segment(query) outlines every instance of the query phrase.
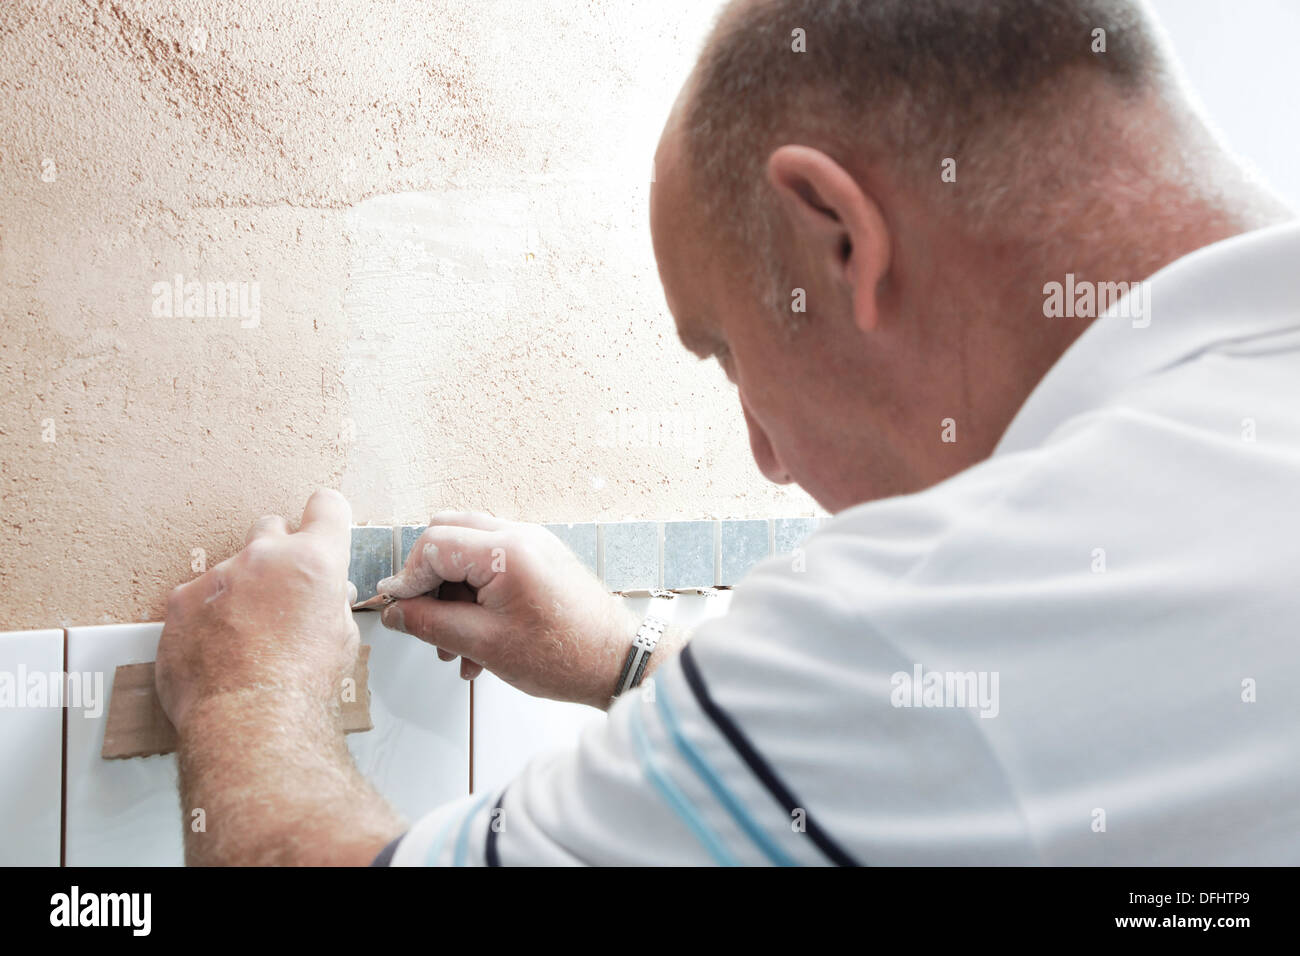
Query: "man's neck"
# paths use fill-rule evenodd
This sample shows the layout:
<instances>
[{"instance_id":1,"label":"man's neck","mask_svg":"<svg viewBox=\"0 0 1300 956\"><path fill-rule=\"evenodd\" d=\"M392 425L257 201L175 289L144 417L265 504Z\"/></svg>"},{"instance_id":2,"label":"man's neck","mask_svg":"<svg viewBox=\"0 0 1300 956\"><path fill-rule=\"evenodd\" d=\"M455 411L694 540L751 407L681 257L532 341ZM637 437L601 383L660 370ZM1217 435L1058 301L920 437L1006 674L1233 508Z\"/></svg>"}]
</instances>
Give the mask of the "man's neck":
<instances>
[{"instance_id":1,"label":"man's neck","mask_svg":"<svg viewBox=\"0 0 1300 956\"><path fill-rule=\"evenodd\" d=\"M988 457L1033 389L1078 337L1086 331L1106 304L1093 295L1094 313L1074 308L1054 312L1048 287L1058 283L1062 295L1105 283L1138 283L1185 255L1224 239L1295 218L1296 214L1265 189L1243 180L1218 180L1210 195L1194 195L1170 189L1148 191L1147 199L1131 208L1131 215L1103 229L1096 224L1057 225L1057 241L1021 242L984 246L979 260L949 274L960 283L963 275L968 284L947 294L967 344L954 350L960 366L944 377L951 383L960 382L964 394L951 396L967 408L968 465ZM927 479L927 484L948 477L955 462L950 454Z\"/></svg>"}]
</instances>

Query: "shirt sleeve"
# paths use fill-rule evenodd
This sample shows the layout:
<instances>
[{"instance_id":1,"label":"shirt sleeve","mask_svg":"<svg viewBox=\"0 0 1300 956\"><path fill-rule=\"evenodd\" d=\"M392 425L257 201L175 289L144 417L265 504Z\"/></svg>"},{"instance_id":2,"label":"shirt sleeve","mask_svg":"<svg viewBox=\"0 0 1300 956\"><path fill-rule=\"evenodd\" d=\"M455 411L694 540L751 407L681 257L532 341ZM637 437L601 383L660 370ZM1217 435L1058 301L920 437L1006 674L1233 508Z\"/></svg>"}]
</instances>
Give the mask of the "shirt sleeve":
<instances>
[{"instance_id":1,"label":"shirt sleeve","mask_svg":"<svg viewBox=\"0 0 1300 956\"><path fill-rule=\"evenodd\" d=\"M755 775L701 706L680 654L612 707L607 721L588 728L576 748L536 758L514 781L499 790L473 795L441 807L419 820L396 844L389 862L393 866L602 865L746 865L824 862ZM727 631L726 616L705 622L700 630Z\"/></svg>"},{"instance_id":2,"label":"shirt sleeve","mask_svg":"<svg viewBox=\"0 0 1300 956\"><path fill-rule=\"evenodd\" d=\"M702 622L687 647L613 707L606 722L588 727L576 748L534 760L510 785L439 808L415 824L393 854L394 865L851 865L865 863L1023 863L1034 858L1034 841L1016 790L990 737L991 724L1011 724L1010 708L995 722L996 701L974 693L960 706L910 706L898 689L940 672L963 680L1001 673L1020 687L1041 684L1021 666L1025 640L1017 633L1000 638L1009 607L1032 608L999 591L990 605L990 575L1009 577L1023 596L1027 543L1019 539L994 547L980 528L1004 526L999 504L1023 486L993 468L956 503L909 496L841 515L806 539L800 555L777 556L760 563L736 589L727 614ZM981 610L994 616L975 633ZM1029 593L1038 603L1044 588Z\"/></svg>"}]
</instances>

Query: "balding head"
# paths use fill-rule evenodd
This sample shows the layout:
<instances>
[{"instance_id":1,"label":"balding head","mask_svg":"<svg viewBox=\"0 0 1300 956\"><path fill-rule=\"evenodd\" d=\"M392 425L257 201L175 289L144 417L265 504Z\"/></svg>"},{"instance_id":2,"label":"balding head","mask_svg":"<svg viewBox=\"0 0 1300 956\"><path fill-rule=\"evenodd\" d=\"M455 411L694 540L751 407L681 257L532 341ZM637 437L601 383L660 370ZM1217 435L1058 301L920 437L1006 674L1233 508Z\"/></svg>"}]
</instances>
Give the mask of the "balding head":
<instances>
[{"instance_id":1,"label":"balding head","mask_svg":"<svg viewBox=\"0 0 1300 956\"><path fill-rule=\"evenodd\" d=\"M665 130L657 160L651 219L661 277L683 341L700 354L717 354L739 387L756 459L769 478L797 480L831 511L878 496L918 490L987 456L1034 385L1088 324L1088 319L1044 321L1041 289L1068 273L1095 281L1138 281L1185 252L1251 227L1279 211L1238 175L1184 96L1158 30L1137 0L738 0L723 12ZM955 418L963 439L939 445L938 422Z\"/></svg>"},{"instance_id":2,"label":"balding head","mask_svg":"<svg viewBox=\"0 0 1300 956\"><path fill-rule=\"evenodd\" d=\"M1140 2L1119 0L740 0L725 8L700 57L678 117L696 199L724 240L755 245L764 232L765 161L773 149L789 141L815 146L845 164L880 169L898 189L924 190L962 216L970 229L1013 222L1020 231L1047 220L1034 214L1059 198L1050 192L1071 177L1063 166L1095 163L1103 155L1099 147L1132 111L1150 112L1143 104L1179 99L1158 31ZM939 193L940 163L953 159L957 181Z\"/></svg>"}]
</instances>

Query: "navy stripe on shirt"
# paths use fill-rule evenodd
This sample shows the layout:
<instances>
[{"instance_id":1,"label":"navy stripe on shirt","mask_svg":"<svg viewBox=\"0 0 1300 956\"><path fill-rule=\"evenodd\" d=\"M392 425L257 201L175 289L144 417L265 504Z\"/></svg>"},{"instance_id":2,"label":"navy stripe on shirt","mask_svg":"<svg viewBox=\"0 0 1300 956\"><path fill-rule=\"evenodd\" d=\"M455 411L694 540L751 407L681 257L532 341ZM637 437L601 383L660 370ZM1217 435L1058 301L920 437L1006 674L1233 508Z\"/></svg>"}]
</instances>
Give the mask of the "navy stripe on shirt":
<instances>
[{"instance_id":1,"label":"navy stripe on shirt","mask_svg":"<svg viewBox=\"0 0 1300 956\"><path fill-rule=\"evenodd\" d=\"M792 815L801 808L805 813L806 832L813 842L830 861L841 866L855 866L860 865L828 834L816 824L806 806L798 800L772 768L753 746L735 722L712 698L691 653L691 648L689 644L678 655L685 678L701 709L728 741L771 795Z\"/></svg>"},{"instance_id":2,"label":"navy stripe on shirt","mask_svg":"<svg viewBox=\"0 0 1300 956\"><path fill-rule=\"evenodd\" d=\"M386 867L390 866L398 846L405 835L405 833L390 842L383 848L370 864L373 867Z\"/></svg>"}]
</instances>

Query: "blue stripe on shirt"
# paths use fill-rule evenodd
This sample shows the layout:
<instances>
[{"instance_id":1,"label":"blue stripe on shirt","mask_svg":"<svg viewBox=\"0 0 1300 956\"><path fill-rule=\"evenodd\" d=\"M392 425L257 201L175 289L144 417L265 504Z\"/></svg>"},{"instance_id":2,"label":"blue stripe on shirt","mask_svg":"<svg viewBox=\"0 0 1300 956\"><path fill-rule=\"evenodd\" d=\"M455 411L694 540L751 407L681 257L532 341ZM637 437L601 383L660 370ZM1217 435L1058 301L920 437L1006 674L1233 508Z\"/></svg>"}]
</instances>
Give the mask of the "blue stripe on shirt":
<instances>
[{"instance_id":1,"label":"blue stripe on shirt","mask_svg":"<svg viewBox=\"0 0 1300 956\"><path fill-rule=\"evenodd\" d=\"M657 706L662 719L678 749L689 764L703 780L741 828L754 842L772 863L781 866L797 866L796 861L780 848L770 835L764 831L747 811L739 799L726 787L721 778L709 765L700 751L684 736L669 697L661 681L655 684Z\"/></svg>"},{"instance_id":2,"label":"blue stripe on shirt","mask_svg":"<svg viewBox=\"0 0 1300 956\"><path fill-rule=\"evenodd\" d=\"M649 780L666 802L701 843L717 863L724 866L734 866L739 864L725 847L717 835L707 824L695 808L670 778L666 770L661 767L651 745L642 722L640 701L631 704L630 728L634 742Z\"/></svg>"},{"instance_id":3,"label":"blue stripe on shirt","mask_svg":"<svg viewBox=\"0 0 1300 956\"><path fill-rule=\"evenodd\" d=\"M465 867L468 849L469 822L488 801L491 795L486 793L476 802L462 821L456 842L453 866L458 867Z\"/></svg>"}]
</instances>

